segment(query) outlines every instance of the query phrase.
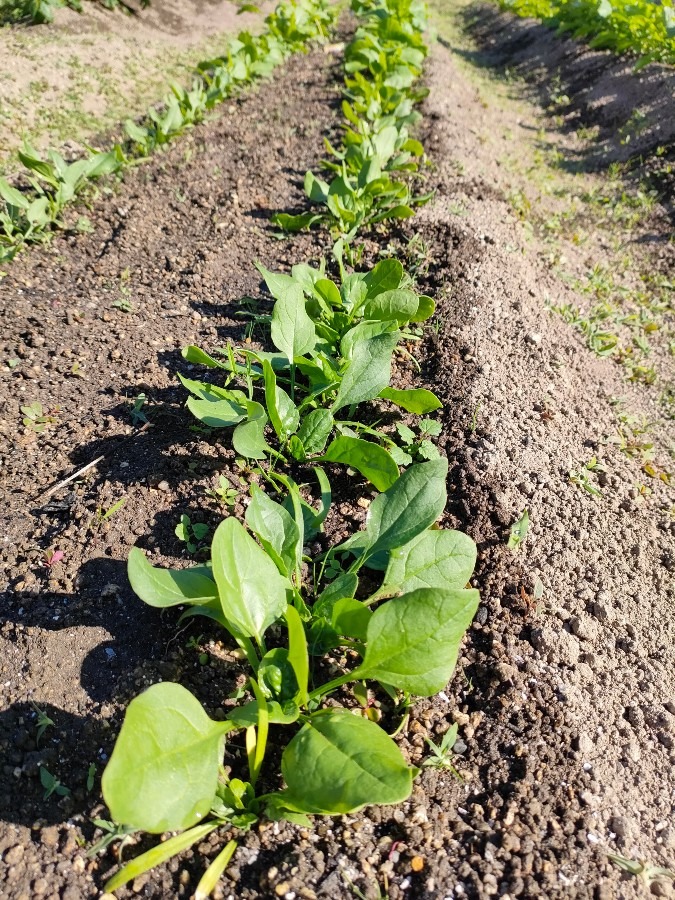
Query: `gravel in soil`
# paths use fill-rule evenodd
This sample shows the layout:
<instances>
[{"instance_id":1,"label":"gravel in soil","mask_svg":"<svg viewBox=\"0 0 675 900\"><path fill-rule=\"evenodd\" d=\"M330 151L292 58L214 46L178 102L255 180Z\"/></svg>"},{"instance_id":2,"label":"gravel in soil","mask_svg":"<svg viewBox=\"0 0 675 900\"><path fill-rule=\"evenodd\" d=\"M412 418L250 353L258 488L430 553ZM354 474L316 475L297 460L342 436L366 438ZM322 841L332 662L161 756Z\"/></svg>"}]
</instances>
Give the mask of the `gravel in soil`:
<instances>
[{"instance_id":1,"label":"gravel in soil","mask_svg":"<svg viewBox=\"0 0 675 900\"><path fill-rule=\"evenodd\" d=\"M445 525L467 529L480 547L476 578L483 600L448 691L416 704L400 747L418 766L426 753L425 736L437 739L455 721L466 749L455 759L462 780L443 770L424 769L408 802L339 819L317 819L313 829L266 822L248 833L219 889L221 897L353 897L353 884L368 897L491 897L638 897L638 884L609 864L608 850L666 866L675 854L672 784L675 729L672 603L675 533L667 484L655 482L648 498L635 489L636 465L604 440L615 428L607 397L622 393L639 412L646 400L610 360L595 358L543 304L548 291L563 289L507 203L508 175L496 165L491 142L476 140L476 120L499 125L514 110L484 110L466 73L444 48L434 49L423 137L434 162L435 199L391 241L404 248L423 288L438 297L437 331L426 335L417 383L435 389L444 400L442 445L451 463ZM177 350L190 341L212 346L246 337L234 303L260 290L252 259L275 269L322 252L317 236L277 242L267 222L271 210L301 204L300 177L320 157L322 135L331 131L338 87L330 58L319 52L293 60L277 78L127 177L115 194L94 203L95 235L69 235L17 261L1 285L4 359L19 362L3 371L3 563L5 596L0 677L4 684L1 737L6 792L0 801L0 891L11 897L94 897L116 862L112 854L90 861L83 850L95 833L89 818L106 812L98 802L99 778L129 698L159 678L180 680L194 690L213 716L224 715L227 696L241 679L240 666L207 623L177 630L174 616L160 617L133 598L123 568L129 547L138 542L162 565L184 555L172 530L182 512L215 526L223 511L204 494L222 472L235 479L230 445L192 432L173 373L187 370ZM119 892L119 896L188 897L224 835L214 837ZM326 539L363 520L365 487L340 478ZM603 495L587 495L568 475L595 454L608 470L596 477ZM21 426L20 406L38 399L54 419L40 434ZM103 453L98 469L43 502L47 487ZM531 532L519 553L505 549L510 526L527 506ZM38 772L41 764L72 790L71 797L43 799ZM143 391L149 427L131 424L129 408ZM54 721L38 743L34 702ZM64 560L46 567L44 552L60 549ZM124 496L126 503L106 520L102 515ZM91 792L86 781L92 763L97 770Z\"/></svg>"}]
</instances>

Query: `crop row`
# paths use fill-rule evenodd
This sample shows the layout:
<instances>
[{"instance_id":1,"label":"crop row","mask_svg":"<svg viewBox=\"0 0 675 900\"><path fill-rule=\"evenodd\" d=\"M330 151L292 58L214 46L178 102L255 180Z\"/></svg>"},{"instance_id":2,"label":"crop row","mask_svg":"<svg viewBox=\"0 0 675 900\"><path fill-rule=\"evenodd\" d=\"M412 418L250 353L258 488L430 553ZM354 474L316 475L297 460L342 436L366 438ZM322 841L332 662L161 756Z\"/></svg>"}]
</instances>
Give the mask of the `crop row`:
<instances>
[{"instance_id":1,"label":"crop row","mask_svg":"<svg viewBox=\"0 0 675 900\"><path fill-rule=\"evenodd\" d=\"M203 119L206 113L241 89L267 76L291 54L304 50L311 41L325 36L336 15L335 7L326 0L282 0L266 19L264 32L258 35L243 31L230 42L223 56L202 62L198 68L200 73L188 90L175 84L162 104L149 109L142 122L126 121L127 140L106 151L89 151L87 157L68 162L56 150L50 150L44 159L28 144L18 155L23 168L21 191L0 177L0 266L9 261L27 244L43 242L50 239L55 229L65 228L63 214L66 207L99 177L119 173L129 166L139 164L151 154Z\"/></svg>"},{"instance_id":2,"label":"crop row","mask_svg":"<svg viewBox=\"0 0 675 900\"><path fill-rule=\"evenodd\" d=\"M590 47L639 55L638 68L654 61L675 64L675 9L670 0L655 3L650 0L499 0L500 7L521 16L539 19L546 25L571 34L576 38L589 39Z\"/></svg>"},{"instance_id":3,"label":"crop row","mask_svg":"<svg viewBox=\"0 0 675 900\"><path fill-rule=\"evenodd\" d=\"M220 625L248 667L247 685L224 720L211 720L195 696L178 683L157 683L131 701L101 784L118 834L179 832L124 866L105 886L110 892L220 828L244 832L263 817L307 824L307 816L352 814L367 805L400 803L410 795L418 769L410 766L368 702L369 690L388 697L402 721L415 696L431 696L445 687L454 670L462 638L478 607L478 592L468 586L477 552L469 536L436 525L445 508L448 464L432 444L422 452L409 428L410 446L402 449L376 420L381 408L427 417L442 406L435 394L425 388L393 386L391 373L411 358L407 346L434 312L434 299L420 293L398 259L384 258L366 272L353 268L355 238L389 219L412 216L416 201L409 186L423 160L423 148L408 132L420 117L414 106L425 94L416 84L427 50L422 37L426 12L420 0L352 0L359 26L345 50L344 140L323 163L331 182L309 173L304 180L313 209L300 222L280 213L277 222L288 227L323 224L335 237L331 258L315 266L300 262L287 273L274 273L256 264L274 301L270 316L258 316L274 349L228 346L210 353L191 345L182 352L188 363L205 367L204 380L182 377L189 411L207 428L229 430L235 454L258 463L243 523L231 514L216 527L207 563L177 570L154 568L140 549L134 547L127 562L130 585L141 600L154 608L182 607L182 619L202 615ZM364 526L324 552L319 537L333 500L327 467L338 464L369 481L373 492ZM231 839L207 868L194 897L205 898L212 892L238 845ZM302 10L320 34L331 17L322 2L288 0L285 9ZM224 769L226 742L236 748L240 732L246 749L247 772ZM281 752L280 772L261 775L272 735ZM261 56L256 76L265 75L276 61ZM340 675L331 678L328 657L342 659ZM351 709L324 702L337 691ZM425 419L427 433L438 433L434 419ZM145 136L129 128L131 138L141 144ZM256 46L271 40L269 27ZM209 65L211 86L218 63Z\"/></svg>"}]
</instances>

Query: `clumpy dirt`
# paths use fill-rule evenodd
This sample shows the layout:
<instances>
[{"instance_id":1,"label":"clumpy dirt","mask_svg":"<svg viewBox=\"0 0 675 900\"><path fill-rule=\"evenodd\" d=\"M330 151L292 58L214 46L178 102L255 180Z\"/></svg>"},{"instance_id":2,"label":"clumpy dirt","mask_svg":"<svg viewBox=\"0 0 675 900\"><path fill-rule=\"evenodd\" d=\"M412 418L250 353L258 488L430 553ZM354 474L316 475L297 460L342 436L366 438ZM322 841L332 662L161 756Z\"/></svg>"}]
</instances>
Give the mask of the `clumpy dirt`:
<instances>
[{"instance_id":1,"label":"clumpy dirt","mask_svg":"<svg viewBox=\"0 0 675 900\"><path fill-rule=\"evenodd\" d=\"M41 151L66 144L72 152L91 142L91 135L109 131L121 119L137 117L165 96L172 81L189 84L196 62L223 53L227 36L243 29L257 29L273 3L260 3L261 14L237 14L237 5L229 0L158 0L132 16L120 8L110 12L97 2L84 2L82 14L67 8L56 9L54 23L41 26L0 26L0 167L10 172L20 167L15 155L26 137Z\"/></svg>"},{"instance_id":2,"label":"clumpy dirt","mask_svg":"<svg viewBox=\"0 0 675 900\"><path fill-rule=\"evenodd\" d=\"M650 479L611 442L617 426L608 398L621 395L636 414L655 412L647 391L624 382L621 368L589 353L577 336L545 307L546 298L575 296L547 262L546 248L524 227L507 200L512 175L498 164L490 137L524 113L504 101L486 108L465 69L445 47L435 46L427 73L430 92L421 135L434 165L428 179L436 198L400 231L371 236L365 250L369 262L390 243L401 248L421 287L439 301L434 323L417 352L423 371L415 377L399 362L396 376L434 389L444 400L442 446L450 461L449 502L442 524L468 531L480 547L476 577L483 599L451 685L438 696L416 703L400 745L417 766L426 756L425 736L437 739L455 721L465 750L454 758L461 780L448 771L424 769L408 802L338 819L317 818L312 829L265 822L246 835L215 896L245 898L354 897L356 888L369 898L572 897L606 900L641 897L640 884L608 862L608 851L672 867L675 856L671 771L675 758L673 624L675 533L673 490L661 479ZM175 614L159 615L134 599L123 570L130 545L142 545L159 565L186 558L173 530L182 512L215 527L224 510L206 494L222 472L235 481L230 443L194 432L173 373L189 371L178 350L192 341L208 348L247 338L239 299L261 294L253 259L278 269L326 250L322 234L278 241L268 220L272 211L302 205L301 178L322 154L322 137L335 132L339 88L334 60L321 51L291 61L273 82L239 100L91 204L94 235L68 234L16 261L0 285L2 328L3 604L0 733L5 791L0 798L0 893L9 897L94 898L117 863L112 851L90 860L85 847L100 835L90 818L107 816L100 798L100 777L130 697L160 678L188 684L213 716L222 716L243 671L215 629L196 621L179 630ZM117 896L186 897L226 836L217 835L119 892ZM364 519L365 486L335 478L336 505L327 524L327 541ZM20 406L38 399L54 420L39 434L21 424ZM505 548L510 526L527 506L532 525L520 551ZM42 799L40 764L72 790L71 797ZM103 454L104 459L80 480L45 498L49 486ZM594 456L607 469L587 474L599 497L569 480ZM54 721L38 743L33 702ZM142 391L149 425L132 421L129 409ZM47 567L45 551L62 550L64 560ZM660 879L651 893L671 897L670 884ZM126 859L153 843L146 839L124 851ZM127 502L106 520L102 515L123 497ZM241 765L235 743L227 763ZM233 512L242 515L243 487Z\"/></svg>"}]
</instances>

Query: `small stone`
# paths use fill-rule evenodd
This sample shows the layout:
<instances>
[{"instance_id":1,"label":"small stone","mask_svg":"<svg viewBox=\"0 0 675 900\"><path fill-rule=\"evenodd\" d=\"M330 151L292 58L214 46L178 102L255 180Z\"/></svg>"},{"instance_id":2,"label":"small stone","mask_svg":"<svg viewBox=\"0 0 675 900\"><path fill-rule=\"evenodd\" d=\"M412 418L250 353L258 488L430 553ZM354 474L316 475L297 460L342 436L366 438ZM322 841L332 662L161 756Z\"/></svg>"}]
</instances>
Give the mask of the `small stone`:
<instances>
[{"instance_id":1,"label":"small stone","mask_svg":"<svg viewBox=\"0 0 675 900\"><path fill-rule=\"evenodd\" d=\"M6 865L10 866L18 864L24 856L24 848L21 844L17 844L6 851L3 861Z\"/></svg>"},{"instance_id":2,"label":"small stone","mask_svg":"<svg viewBox=\"0 0 675 900\"><path fill-rule=\"evenodd\" d=\"M290 890L290 887L289 883L284 881L285 882L281 882L275 886L275 894L280 897L284 897Z\"/></svg>"},{"instance_id":3,"label":"small stone","mask_svg":"<svg viewBox=\"0 0 675 900\"><path fill-rule=\"evenodd\" d=\"M528 334L526 339L528 343L535 345L540 345L542 341L542 334L535 332L531 332L533 333Z\"/></svg>"},{"instance_id":4,"label":"small stone","mask_svg":"<svg viewBox=\"0 0 675 900\"><path fill-rule=\"evenodd\" d=\"M170 487L169 483L165 480L163 480L158 483L157 488L160 491L164 492L168 492L170 491Z\"/></svg>"},{"instance_id":5,"label":"small stone","mask_svg":"<svg viewBox=\"0 0 675 900\"><path fill-rule=\"evenodd\" d=\"M420 856L414 856L411 861L411 867L414 872L421 872L424 867L424 858Z\"/></svg>"}]
</instances>

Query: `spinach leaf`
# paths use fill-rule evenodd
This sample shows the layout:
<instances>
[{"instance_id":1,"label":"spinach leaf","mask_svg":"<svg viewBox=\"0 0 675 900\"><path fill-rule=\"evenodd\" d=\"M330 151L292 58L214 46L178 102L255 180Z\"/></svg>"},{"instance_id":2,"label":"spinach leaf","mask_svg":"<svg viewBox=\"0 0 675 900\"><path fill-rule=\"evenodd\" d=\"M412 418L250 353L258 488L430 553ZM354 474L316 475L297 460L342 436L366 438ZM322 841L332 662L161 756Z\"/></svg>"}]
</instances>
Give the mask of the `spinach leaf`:
<instances>
[{"instance_id":1,"label":"spinach leaf","mask_svg":"<svg viewBox=\"0 0 675 900\"><path fill-rule=\"evenodd\" d=\"M366 651L362 665L353 673L355 679L370 678L421 696L430 696L445 688L454 670L461 641L476 612L479 601L478 590L445 590L424 588L390 599L375 611L368 626Z\"/></svg>"},{"instance_id":2,"label":"spinach leaf","mask_svg":"<svg viewBox=\"0 0 675 900\"><path fill-rule=\"evenodd\" d=\"M382 334L355 342L352 351L352 357L345 370L333 407L333 413L346 406L373 399L388 385L390 380L392 355L399 338L399 332Z\"/></svg>"},{"instance_id":3,"label":"spinach leaf","mask_svg":"<svg viewBox=\"0 0 675 900\"><path fill-rule=\"evenodd\" d=\"M161 608L184 604L196 605L208 603L218 597L217 587L208 568L203 566L177 570L154 568L141 549L135 547L130 550L127 567L127 572L132 589L141 600L152 607Z\"/></svg>"},{"instance_id":4,"label":"spinach leaf","mask_svg":"<svg viewBox=\"0 0 675 900\"><path fill-rule=\"evenodd\" d=\"M245 457L251 459L264 459L271 450L264 437L264 430L268 420L266 413L262 405L254 401L246 401L247 418L238 425L233 432L232 441L235 451Z\"/></svg>"},{"instance_id":5,"label":"spinach leaf","mask_svg":"<svg viewBox=\"0 0 675 900\"><path fill-rule=\"evenodd\" d=\"M393 485L399 476L399 469L391 455L382 447L372 442L348 436L342 436L337 438L329 445L323 458L326 461L341 463L357 470L375 486L378 491L385 491Z\"/></svg>"},{"instance_id":6,"label":"spinach leaf","mask_svg":"<svg viewBox=\"0 0 675 900\"><path fill-rule=\"evenodd\" d=\"M288 787L280 796L289 809L305 813L336 815L356 812L368 804L389 804L401 802L410 795L415 770L407 766L397 745L378 725L345 711L324 710L314 714L287 746L282 756L282 775Z\"/></svg>"},{"instance_id":7,"label":"spinach leaf","mask_svg":"<svg viewBox=\"0 0 675 900\"><path fill-rule=\"evenodd\" d=\"M401 408L411 413L424 415L442 407L442 403L430 390L422 389L398 390L387 386L379 395L381 398L389 400Z\"/></svg>"},{"instance_id":8,"label":"spinach leaf","mask_svg":"<svg viewBox=\"0 0 675 900\"><path fill-rule=\"evenodd\" d=\"M452 530L428 530L423 532L407 544L391 552L384 580L384 585L391 586L404 593L420 588L462 588L467 584L473 572L476 560L476 546L468 535Z\"/></svg>"},{"instance_id":9,"label":"spinach leaf","mask_svg":"<svg viewBox=\"0 0 675 900\"><path fill-rule=\"evenodd\" d=\"M290 577L295 569L298 558L302 552L300 532L293 517L282 505L274 501L258 485L251 485L252 499L246 510L245 517L246 523L259 539L268 555L275 563L281 574Z\"/></svg>"},{"instance_id":10,"label":"spinach leaf","mask_svg":"<svg viewBox=\"0 0 675 900\"><path fill-rule=\"evenodd\" d=\"M306 311L303 289L291 278L292 286L285 290L274 305L271 326L271 337L274 344L293 363L295 358L304 355L314 349L316 342L316 333L314 324Z\"/></svg>"},{"instance_id":11,"label":"spinach leaf","mask_svg":"<svg viewBox=\"0 0 675 900\"><path fill-rule=\"evenodd\" d=\"M259 643L266 629L284 614L286 607L286 591L291 589L290 581L280 575L273 561L246 531L244 527L234 518L228 518L219 525L214 535L212 546L212 567L225 617L243 636L255 638Z\"/></svg>"},{"instance_id":12,"label":"spinach leaf","mask_svg":"<svg viewBox=\"0 0 675 900\"><path fill-rule=\"evenodd\" d=\"M188 828L203 819L208 813L216 793L219 769L222 759L225 733L232 727L227 723L211 720L195 697L180 685L168 682L154 685L131 701L111 757L102 777L103 794L114 821L148 832L157 833Z\"/></svg>"}]
</instances>

